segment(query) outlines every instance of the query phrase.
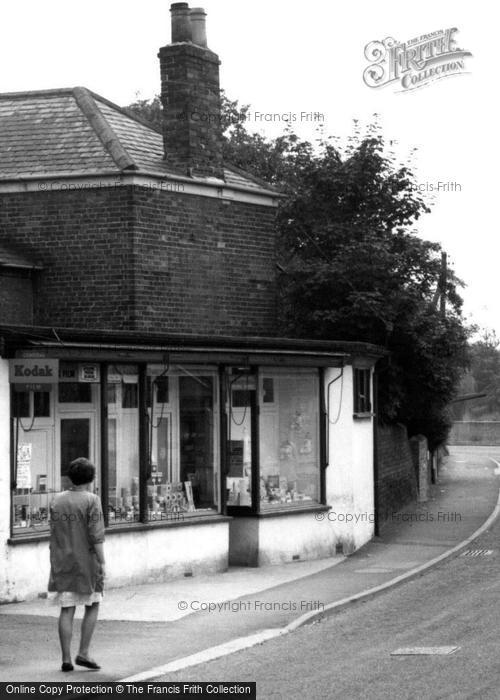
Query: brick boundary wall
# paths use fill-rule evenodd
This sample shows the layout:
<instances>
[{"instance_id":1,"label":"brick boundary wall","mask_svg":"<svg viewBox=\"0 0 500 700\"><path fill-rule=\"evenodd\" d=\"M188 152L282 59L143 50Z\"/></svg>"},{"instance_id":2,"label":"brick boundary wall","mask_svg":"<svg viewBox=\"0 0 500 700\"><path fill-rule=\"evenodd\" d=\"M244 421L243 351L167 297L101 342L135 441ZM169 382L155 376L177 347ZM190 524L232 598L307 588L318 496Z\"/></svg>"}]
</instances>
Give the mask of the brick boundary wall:
<instances>
[{"instance_id":1,"label":"brick boundary wall","mask_svg":"<svg viewBox=\"0 0 500 700\"><path fill-rule=\"evenodd\" d=\"M387 514L394 512L417 497L417 484L415 467L406 428L405 426L399 424L390 426L378 426L378 478L377 482L378 502L378 516L382 524L387 518Z\"/></svg>"}]
</instances>

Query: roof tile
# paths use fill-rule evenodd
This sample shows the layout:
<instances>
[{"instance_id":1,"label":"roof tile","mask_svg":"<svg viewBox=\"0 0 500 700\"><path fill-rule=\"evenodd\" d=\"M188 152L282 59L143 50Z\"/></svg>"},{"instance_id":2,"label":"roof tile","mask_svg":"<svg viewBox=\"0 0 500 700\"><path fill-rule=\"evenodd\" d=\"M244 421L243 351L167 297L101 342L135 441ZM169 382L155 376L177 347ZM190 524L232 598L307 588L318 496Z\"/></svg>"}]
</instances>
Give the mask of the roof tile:
<instances>
[{"instance_id":1,"label":"roof tile","mask_svg":"<svg viewBox=\"0 0 500 700\"><path fill-rule=\"evenodd\" d=\"M139 121L119 107L99 96L83 88L0 94L0 179L21 179L28 176L56 176L62 174L101 174L105 172L120 172L131 169L141 171L176 175L168 171L163 155L163 139L161 134ZM228 185L258 191L272 191L272 188L236 169L225 168L225 180Z\"/></svg>"}]
</instances>

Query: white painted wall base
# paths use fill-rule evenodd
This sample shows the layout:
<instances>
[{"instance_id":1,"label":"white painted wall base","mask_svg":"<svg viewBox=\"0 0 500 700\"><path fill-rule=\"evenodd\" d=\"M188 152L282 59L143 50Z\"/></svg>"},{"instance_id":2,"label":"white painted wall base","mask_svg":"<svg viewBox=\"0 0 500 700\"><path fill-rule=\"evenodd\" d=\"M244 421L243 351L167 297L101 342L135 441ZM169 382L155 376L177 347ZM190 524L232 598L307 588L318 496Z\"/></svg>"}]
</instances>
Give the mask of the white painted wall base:
<instances>
[{"instance_id":1,"label":"white painted wall base","mask_svg":"<svg viewBox=\"0 0 500 700\"><path fill-rule=\"evenodd\" d=\"M138 532L107 534L105 549L107 568L107 585L112 588L128 585L151 583L181 577L187 574L198 574L222 572L227 570L229 541L228 522L218 522L174 528L167 528ZM47 591L49 572L49 541L10 546L5 542L0 553L0 603L14 602L36 598Z\"/></svg>"},{"instance_id":2,"label":"white painted wall base","mask_svg":"<svg viewBox=\"0 0 500 700\"><path fill-rule=\"evenodd\" d=\"M332 529L325 526L327 513L308 512L302 513L261 517L235 517L230 524L230 549L229 560L232 565L261 566L286 563L296 560L311 560L329 557L335 555L335 542Z\"/></svg>"}]
</instances>

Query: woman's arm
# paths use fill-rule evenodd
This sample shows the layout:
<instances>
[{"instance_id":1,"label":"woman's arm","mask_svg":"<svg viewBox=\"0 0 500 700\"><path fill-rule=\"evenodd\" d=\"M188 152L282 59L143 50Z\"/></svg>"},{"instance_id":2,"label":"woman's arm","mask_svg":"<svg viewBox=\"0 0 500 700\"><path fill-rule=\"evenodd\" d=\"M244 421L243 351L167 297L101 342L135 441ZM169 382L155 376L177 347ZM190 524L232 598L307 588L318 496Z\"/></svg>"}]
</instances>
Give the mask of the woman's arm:
<instances>
[{"instance_id":1,"label":"woman's arm","mask_svg":"<svg viewBox=\"0 0 500 700\"><path fill-rule=\"evenodd\" d=\"M92 499L87 512L87 529L89 541L93 548L97 550L97 545L103 544L105 536L104 519L100 500L96 495L91 495L91 499ZM102 561L104 561L104 557L102 548L101 546Z\"/></svg>"},{"instance_id":2,"label":"woman's arm","mask_svg":"<svg viewBox=\"0 0 500 700\"><path fill-rule=\"evenodd\" d=\"M103 543L98 543L94 544L94 549L96 553L98 561L101 566L104 566L105 564L104 550Z\"/></svg>"}]
</instances>

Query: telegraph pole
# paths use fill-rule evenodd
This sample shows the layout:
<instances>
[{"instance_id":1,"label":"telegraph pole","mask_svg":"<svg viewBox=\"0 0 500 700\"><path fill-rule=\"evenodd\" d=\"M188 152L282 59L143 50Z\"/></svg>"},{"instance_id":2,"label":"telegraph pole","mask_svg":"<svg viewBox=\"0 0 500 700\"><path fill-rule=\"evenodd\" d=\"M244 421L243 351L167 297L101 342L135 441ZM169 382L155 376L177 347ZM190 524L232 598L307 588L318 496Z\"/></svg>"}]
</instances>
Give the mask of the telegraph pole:
<instances>
[{"instance_id":1,"label":"telegraph pole","mask_svg":"<svg viewBox=\"0 0 500 700\"><path fill-rule=\"evenodd\" d=\"M443 319L446 314L446 294L447 272L447 253L442 251L441 258L441 270L439 286L440 290L440 312Z\"/></svg>"}]
</instances>

